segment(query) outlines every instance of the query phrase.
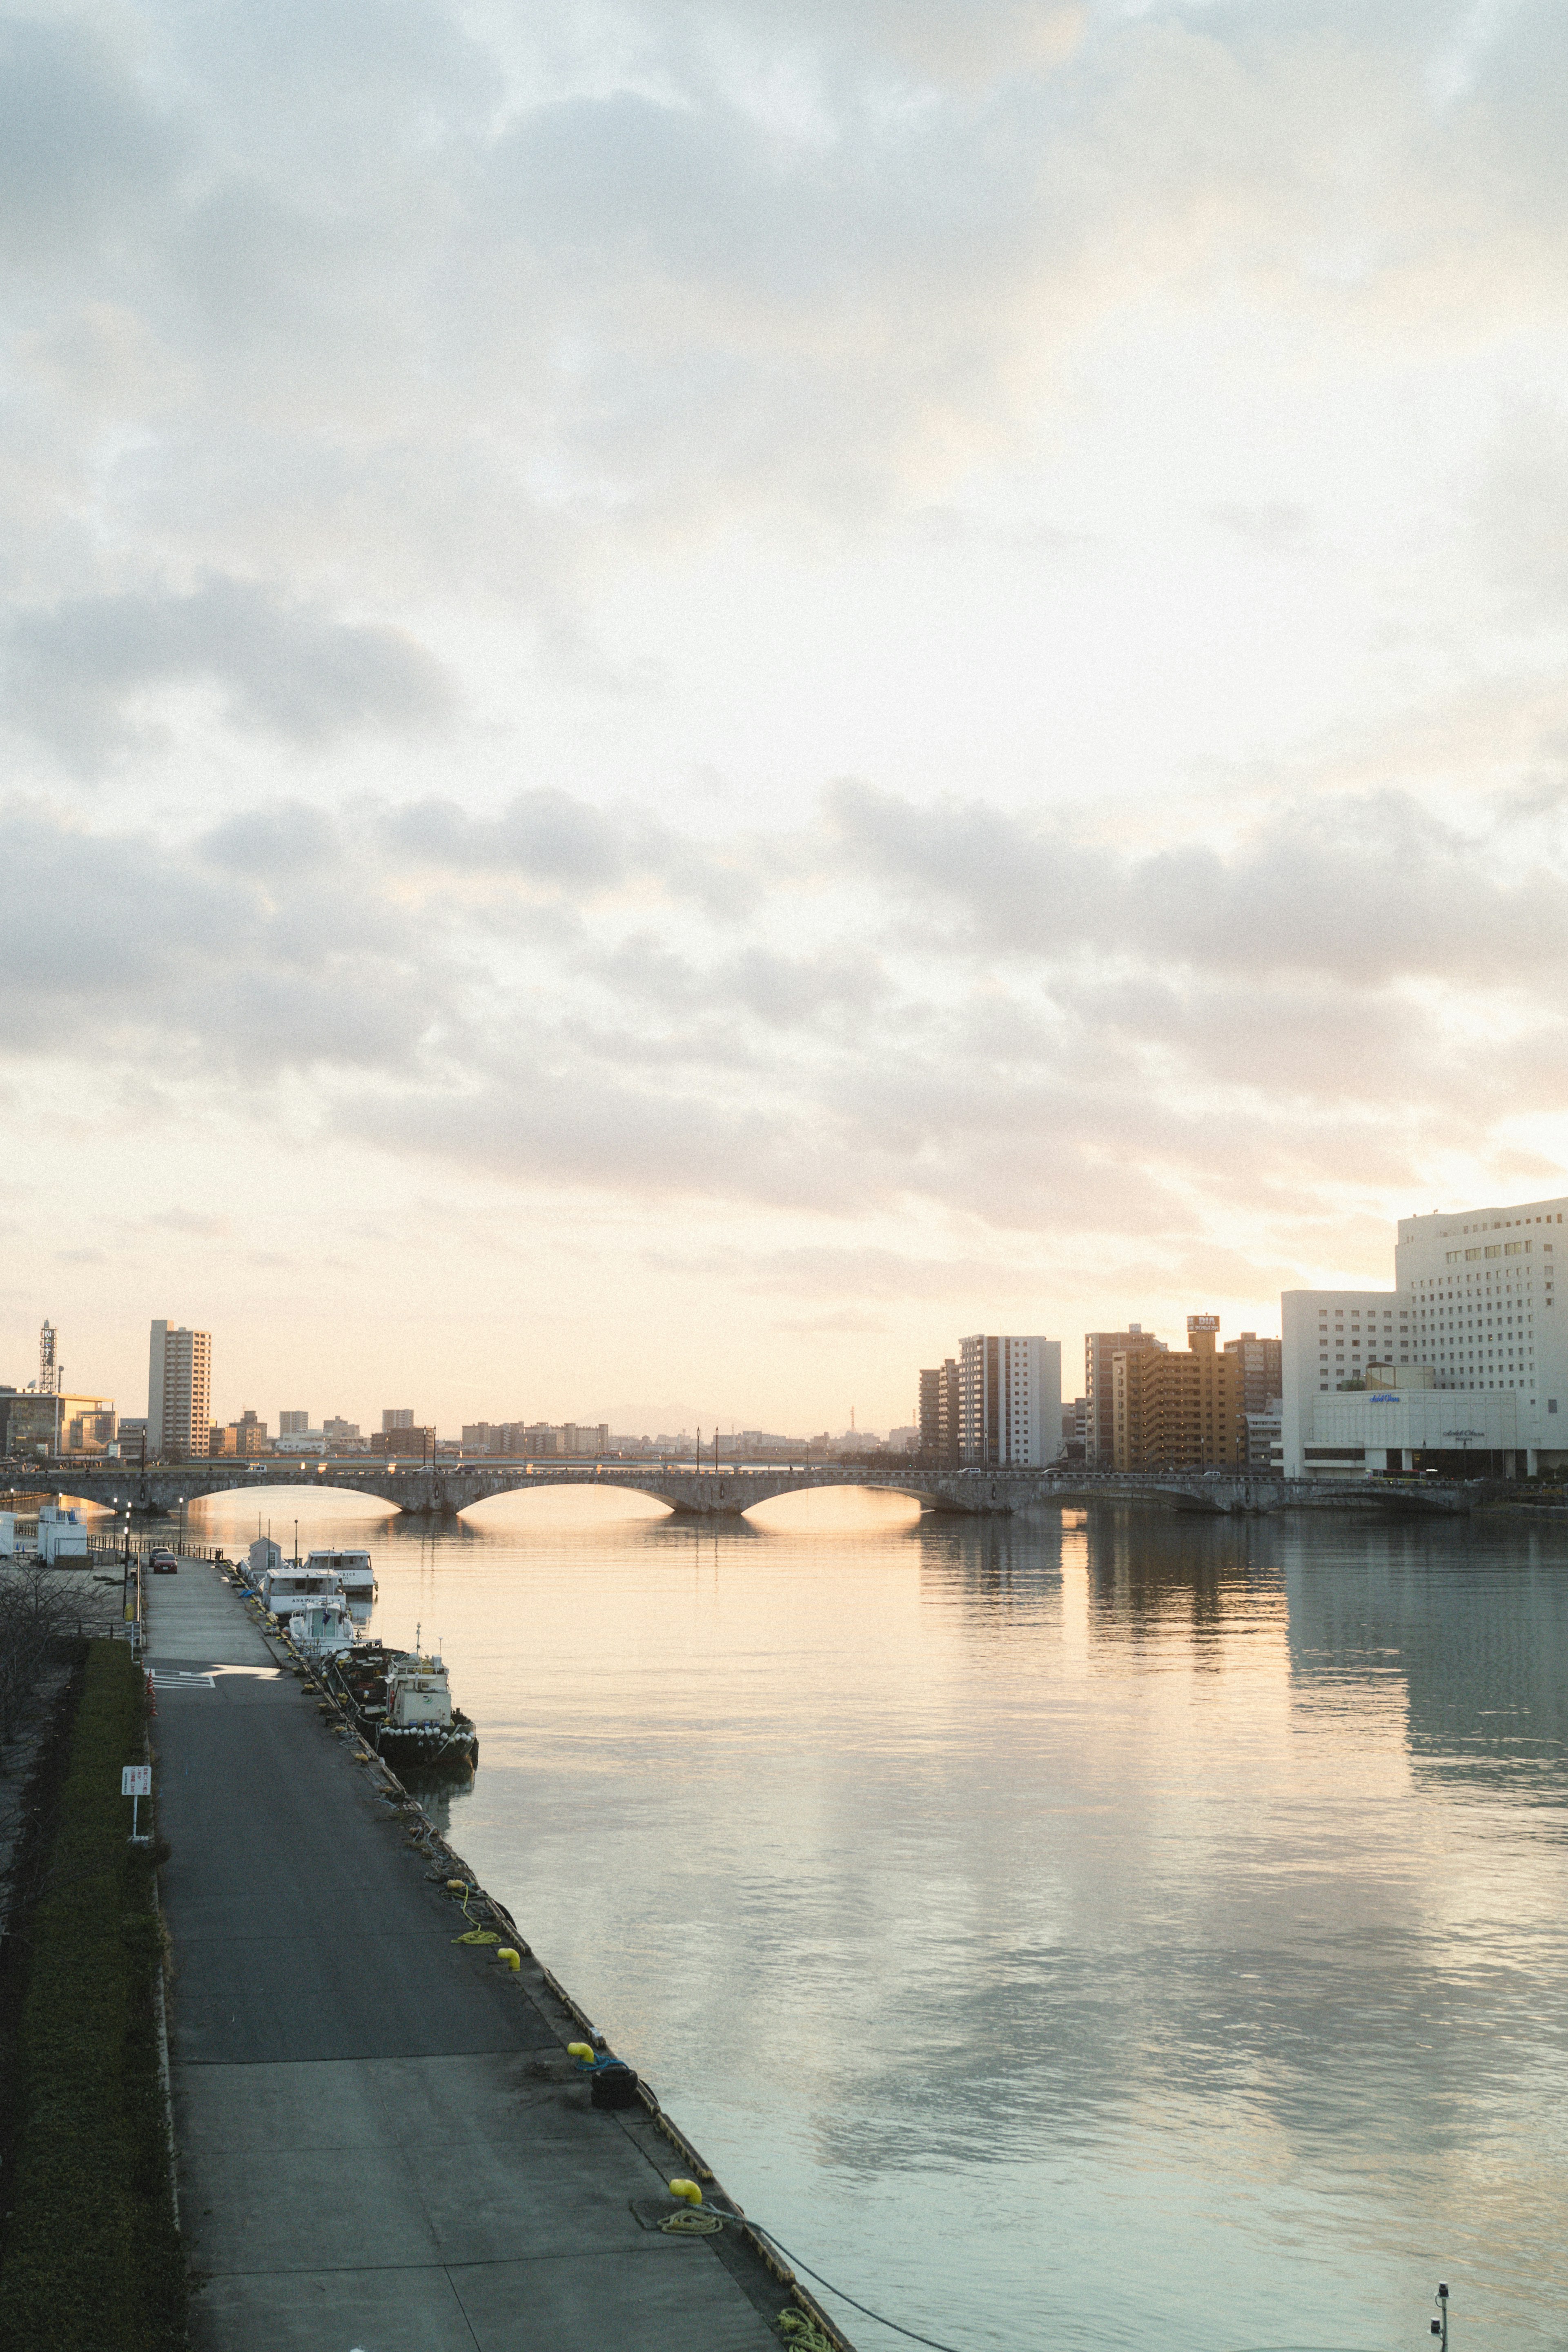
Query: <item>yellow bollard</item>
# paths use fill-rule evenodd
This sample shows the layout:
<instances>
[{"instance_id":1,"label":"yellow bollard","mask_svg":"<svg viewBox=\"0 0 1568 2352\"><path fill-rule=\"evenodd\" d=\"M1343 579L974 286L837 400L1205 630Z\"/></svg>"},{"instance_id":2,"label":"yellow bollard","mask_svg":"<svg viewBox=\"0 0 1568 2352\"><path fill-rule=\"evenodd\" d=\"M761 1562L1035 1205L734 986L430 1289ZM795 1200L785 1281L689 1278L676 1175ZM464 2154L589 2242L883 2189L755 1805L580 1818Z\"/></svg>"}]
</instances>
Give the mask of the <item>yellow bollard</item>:
<instances>
[{"instance_id":1,"label":"yellow bollard","mask_svg":"<svg viewBox=\"0 0 1568 2352\"><path fill-rule=\"evenodd\" d=\"M685 2178L677 2178L669 2181L668 2186L671 2194L691 2205L700 2205L702 2200L702 2190L696 2182Z\"/></svg>"},{"instance_id":2,"label":"yellow bollard","mask_svg":"<svg viewBox=\"0 0 1568 2352\"><path fill-rule=\"evenodd\" d=\"M501 1947L497 1949L496 1959L511 1971L518 1971L521 1967L521 1957L515 1948Z\"/></svg>"},{"instance_id":3,"label":"yellow bollard","mask_svg":"<svg viewBox=\"0 0 1568 2352\"><path fill-rule=\"evenodd\" d=\"M574 2042L567 2045L567 2053L584 2064L591 2064L595 2062L595 2053L590 2044L580 2042Z\"/></svg>"}]
</instances>

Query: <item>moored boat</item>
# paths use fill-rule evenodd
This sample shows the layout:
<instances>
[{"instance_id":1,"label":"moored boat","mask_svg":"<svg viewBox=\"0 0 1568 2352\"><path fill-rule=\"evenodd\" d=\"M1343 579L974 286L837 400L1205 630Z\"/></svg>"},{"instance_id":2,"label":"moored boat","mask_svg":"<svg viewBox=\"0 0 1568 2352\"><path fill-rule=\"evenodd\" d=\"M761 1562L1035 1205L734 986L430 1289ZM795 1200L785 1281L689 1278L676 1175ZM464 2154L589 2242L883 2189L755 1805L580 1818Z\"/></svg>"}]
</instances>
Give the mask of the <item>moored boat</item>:
<instances>
[{"instance_id":1,"label":"moored boat","mask_svg":"<svg viewBox=\"0 0 1568 2352\"><path fill-rule=\"evenodd\" d=\"M310 1550L305 1563L306 1569L331 1575L345 1597L352 1602L368 1602L375 1600L377 1589L370 1554L367 1549L319 1548Z\"/></svg>"},{"instance_id":2,"label":"moored boat","mask_svg":"<svg viewBox=\"0 0 1568 2352\"><path fill-rule=\"evenodd\" d=\"M296 1650L303 1656L315 1662L348 1653L354 1642L355 1632L348 1602L340 1593L302 1598L296 1605L289 1622L288 1633Z\"/></svg>"},{"instance_id":3,"label":"moored boat","mask_svg":"<svg viewBox=\"0 0 1568 2352\"><path fill-rule=\"evenodd\" d=\"M410 1770L448 1774L470 1772L477 1763L478 1741L475 1725L452 1701L447 1669L439 1656L419 1649L404 1653L376 1642L362 1642L325 1659L323 1678L343 1701L358 1733L402 1775Z\"/></svg>"},{"instance_id":4,"label":"moored boat","mask_svg":"<svg viewBox=\"0 0 1568 2352\"><path fill-rule=\"evenodd\" d=\"M284 1560L265 1570L259 1586L263 1606L281 1622L289 1620L310 1601L342 1595L335 1576L324 1570Z\"/></svg>"}]
</instances>

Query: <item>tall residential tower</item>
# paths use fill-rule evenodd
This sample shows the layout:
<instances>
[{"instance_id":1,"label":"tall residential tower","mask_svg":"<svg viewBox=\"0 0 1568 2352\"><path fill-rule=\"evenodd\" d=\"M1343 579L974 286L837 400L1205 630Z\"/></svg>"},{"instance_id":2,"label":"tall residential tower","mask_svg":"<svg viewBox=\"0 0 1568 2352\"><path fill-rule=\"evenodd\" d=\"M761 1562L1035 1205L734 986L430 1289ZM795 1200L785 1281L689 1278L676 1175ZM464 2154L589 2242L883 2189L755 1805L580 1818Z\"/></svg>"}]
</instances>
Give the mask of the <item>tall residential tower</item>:
<instances>
[{"instance_id":1,"label":"tall residential tower","mask_svg":"<svg viewBox=\"0 0 1568 2352\"><path fill-rule=\"evenodd\" d=\"M211 1334L183 1328L172 1328L166 1320L155 1319L151 1326L147 1437L149 1456L184 1461L207 1457L210 1440Z\"/></svg>"}]
</instances>

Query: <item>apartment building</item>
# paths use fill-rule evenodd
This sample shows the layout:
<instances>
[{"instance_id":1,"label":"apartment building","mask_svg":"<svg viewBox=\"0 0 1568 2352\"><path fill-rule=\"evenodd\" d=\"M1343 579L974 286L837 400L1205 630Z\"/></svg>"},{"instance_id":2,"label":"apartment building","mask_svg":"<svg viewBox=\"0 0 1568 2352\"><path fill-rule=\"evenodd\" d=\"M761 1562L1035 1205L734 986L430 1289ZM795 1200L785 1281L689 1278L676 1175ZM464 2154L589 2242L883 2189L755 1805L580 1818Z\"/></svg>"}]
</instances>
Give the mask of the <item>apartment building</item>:
<instances>
[{"instance_id":1,"label":"apartment building","mask_svg":"<svg viewBox=\"0 0 1568 2352\"><path fill-rule=\"evenodd\" d=\"M154 1319L151 1325L149 1370L148 1454L168 1461L198 1459L207 1455L210 1439L211 1334Z\"/></svg>"},{"instance_id":2,"label":"apartment building","mask_svg":"<svg viewBox=\"0 0 1568 2352\"><path fill-rule=\"evenodd\" d=\"M1243 1402L1245 1379L1241 1359L1216 1349L1219 1319L1210 1315L1190 1315L1186 1319L1188 1340L1186 1352L1143 1347L1121 1350L1112 1358L1113 1467L1119 1471L1241 1467L1246 1444Z\"/></svg>"},{"instance_id":3,"label":"apartment building","mask_svg":"<svg viewBox=\"0 0 1568 2352\"><path fill-rule=\"evenodd\" d=\"M378 1433L372 1433L369 1442L370 1453L392 1459L423 1460L434 1457L437 1448L437 1433L432 1425L415 1425L411 1419L405 1423L400 1421Z\"/></svg>"},{"instance_id":4,"label":"apartment building","mask_svg":"<svg viewBox=\"0 0 1568 2352\"><path fill-rule=\"evenodd\" d=\"M272 1452L268 1424L260 1420L253 1409L246 1408L237 1423L226 1425L212 1425L209 1433L209 1455L214 1458L253 1459Z\"/></svg>"},{"instance_id":5,"label":"apartment building","mask_svg":"<svg viewBox=\"0 0 1568 2352\"><path fill-rule=\"evenodd\" d=\"M1556 1258L1563 1253L1568 1197L1402 1219L1396 1226L1393 1290L1289 1291L1282 1296L1284 1468L1292 1476L1341 1477L1431 1468L1459 1475L1486 1468L1504 1475L1568 1469L1568 1354L1555 1283Z\"/></svg>"},{"instance_id":6,"label":"apartment building","mask_svg":"<svg viewBox=\"0 0 1568 2352\"><path fill-rule=\"evenodd\" d=\"M1146 1348L1163 1348L1165 1344L1142 1329L1142 1324L1131 1323L1125 1331L1099 1331L1085 1334L1085 1459L1089 1468L1110 1469L1114 1454L1112 1368L1115 1355Z\"/></svg>"},{"instance_id":7,"label":"apartment building","mask_svg":"<svg viewBox=\"0 0 1568 2352\"><path fill-rule=\"evenodd\" d=\"M1245 1411L1249 1414L1265 1414L1271 1400L1282 1397L1282 1344L1280 1339L1245 1332L1224 1344L1224 1353L1238 1356L1244 1370Z\"/></svg>"},{"instance_id":8,"label":"apartment building","mask_svg":"<svg viewBox=\"0 0 1568 2352\"><path fill-rule=\"evenodd\" d=\"M1045 1338L978 1334L963 1339L959 1360L960 1457L964 1467L1042 1467L1059 1459L1062 1449L1060 1411L1060 1343Z\"/></svg>"},{"instance_id":9,"label":"apartment building","mask_svg":"<svg viewBox=\"0 0 1568 2352\"><path fill-rule=\"evenodd\" d=\"M960 1456L960 1386L958 1360L949 1358L939 1367L921 1370L919 1375L918 1444L921 1455L950 1467L957 1467Z\"/></svg>"}]
</instances>

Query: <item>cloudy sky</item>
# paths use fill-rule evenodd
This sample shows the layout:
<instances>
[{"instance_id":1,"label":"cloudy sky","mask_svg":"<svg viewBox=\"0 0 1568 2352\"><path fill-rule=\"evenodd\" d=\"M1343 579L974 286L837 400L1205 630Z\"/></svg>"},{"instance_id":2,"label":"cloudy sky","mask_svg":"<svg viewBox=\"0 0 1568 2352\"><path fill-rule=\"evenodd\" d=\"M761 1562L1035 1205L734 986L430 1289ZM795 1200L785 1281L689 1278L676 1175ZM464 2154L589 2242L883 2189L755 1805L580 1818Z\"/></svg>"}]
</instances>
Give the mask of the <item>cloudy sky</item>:
<instances>
[{"instance_id":1,"label":"cloudy sky","mask_svg":"<svg viewBox=\"0 0 1568 2352\"><path fill-rule=\"evenodd\" d=\"M152 1314L211 1328L219 1411L609 1417L618 1427L886 1425L910 1418L914 1372L978 1327L1061 1335L1073 1390L1085 1325L1277 1327L1281 1285L1388 1278L1396 1213L1563 1189L1563 793L1568 744L1568 14L1558 0L604 0L83 2L12 16L0 82L5 421L0 543L3 1378L26 1380L39 1317L59 1324L67 1378L140 1410Z\"/></svg>"}]
</instances>

